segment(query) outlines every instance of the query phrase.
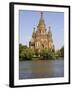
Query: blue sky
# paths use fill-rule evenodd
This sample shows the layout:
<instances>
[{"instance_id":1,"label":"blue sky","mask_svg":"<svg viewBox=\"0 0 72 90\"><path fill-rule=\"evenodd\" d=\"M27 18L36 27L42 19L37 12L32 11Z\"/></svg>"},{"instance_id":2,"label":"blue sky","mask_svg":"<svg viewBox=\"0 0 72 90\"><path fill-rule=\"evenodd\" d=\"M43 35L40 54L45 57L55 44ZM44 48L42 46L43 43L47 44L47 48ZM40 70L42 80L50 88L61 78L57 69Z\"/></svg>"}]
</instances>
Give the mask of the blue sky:
<instances>
[{"instance_id":1,"label":"blue sky","mask_svg":"<svg viewBox=\"0 0 72 90\"><path fill-rule=\"evenodd\" d=\"M37 29L37 25L38 25L40 19L40 15L41 11L31 11L25 10L27 11L23 10L20 10L19 13L19 43L21 43L28 46L29 44L29 42L31 39L34 26L36 30ZM53 39L53 44L55 45L55 49L57 49L61 48L64 44L64 13L62 12L50 12L46 11L46 13L44 10L43 15L43 16L46 26L48 32L48 27L51 26L52 37Z\"/></svg>"}]
</instances>

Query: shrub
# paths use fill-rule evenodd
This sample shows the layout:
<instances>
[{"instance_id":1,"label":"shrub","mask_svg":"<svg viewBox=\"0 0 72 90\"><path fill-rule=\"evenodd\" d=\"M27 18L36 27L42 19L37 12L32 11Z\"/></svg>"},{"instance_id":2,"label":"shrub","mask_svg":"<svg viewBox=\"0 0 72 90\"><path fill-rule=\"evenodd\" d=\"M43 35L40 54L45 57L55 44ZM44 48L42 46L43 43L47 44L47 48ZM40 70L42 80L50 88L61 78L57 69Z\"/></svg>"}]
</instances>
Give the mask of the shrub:
<instances>
[{"instance_id":1,"label":"shrub","mask_svg":"<svg viewBox=\"0 0 72 90\"><path fill-rule=\"evenodd\" d=\"M56 59L55 55L55 51L54 53L51 49L43 49L40 54L41 58L44 59L49 59L47 60L52 59Z\"/></svg>"},{"instance_id":2,"label":"shrub","mask_svg":"<svg viewBox=\"0 0 72 90\"><path fill-rule=\"evenodd\" d=\"M20 44L19 47L19 59L22 60L32 60L33 54L34 56L34 51L30 48L29 48L26 46L24 46Z\"/></svg>"}]
</instances>

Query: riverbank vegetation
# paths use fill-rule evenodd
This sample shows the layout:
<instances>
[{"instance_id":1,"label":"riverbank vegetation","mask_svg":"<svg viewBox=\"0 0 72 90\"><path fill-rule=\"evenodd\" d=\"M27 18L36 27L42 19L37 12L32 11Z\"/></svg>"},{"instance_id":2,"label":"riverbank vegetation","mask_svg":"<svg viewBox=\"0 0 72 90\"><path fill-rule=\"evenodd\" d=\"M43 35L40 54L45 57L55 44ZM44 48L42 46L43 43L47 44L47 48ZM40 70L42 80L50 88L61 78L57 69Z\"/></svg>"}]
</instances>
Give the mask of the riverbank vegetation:
<instances>
[{"instance_id":1,"label":"riverbank vegetation","mask_svg":"<svg viewBox=\"0 0 72 90\"><path fill-rule=\"evenodd\" d=\"M54 60L61 57L64 57L64 46L60 49L56 51L51 49L42 49L40 53L24 45L20 44L19 45L19 59L20 61L27 60L32 60L36 59L45 60Z\"/></svg>"}]
</instances>

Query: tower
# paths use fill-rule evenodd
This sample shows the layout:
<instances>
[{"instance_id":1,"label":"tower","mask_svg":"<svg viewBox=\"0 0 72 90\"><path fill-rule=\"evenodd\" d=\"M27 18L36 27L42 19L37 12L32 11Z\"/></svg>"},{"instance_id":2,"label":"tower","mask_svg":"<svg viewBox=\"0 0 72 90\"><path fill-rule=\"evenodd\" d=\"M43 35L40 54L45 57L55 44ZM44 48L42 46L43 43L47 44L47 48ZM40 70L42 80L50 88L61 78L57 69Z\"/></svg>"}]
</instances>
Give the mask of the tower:
<instances>
[{"instance_id":1,"label":"tower","mask_svg":"<svg viewBox=\"0 0 72 90\"><path fill-rule=\"evenodd\" d=\"M44 33L46 31L46 27L43 16L43 12L41 12L41 14L40 19L38 24L37 29L40 33Z\"/></svg>"},{"instance_id":2,"label":"tower","mask_svg":"<svg viewBox=\"0 0 72 90\"><path fill-rule=\"evenodd\" d=\"M51 27L49 25L48 37L48 48L53 48L53 42L52 38Z\"/></svg>"},{"instance_id":3,"label":"tower","mask_svg":"<svg viewBox=\"0 0 72 90\"><path fill-rule=\"evenodd\" d=\"M33 29L32 38L30 42L29 41L29 46L33 49L37 50L39 52L43 49L45 48L50 49L48 48L52 49L53 47L53 45L52 34L50 25L47 33L47 31L44 19L43 14L43 12L40 13L40 18L39 22L37 26L37 30L36 31L34 27Z\"/></svg>"}]
</instances>

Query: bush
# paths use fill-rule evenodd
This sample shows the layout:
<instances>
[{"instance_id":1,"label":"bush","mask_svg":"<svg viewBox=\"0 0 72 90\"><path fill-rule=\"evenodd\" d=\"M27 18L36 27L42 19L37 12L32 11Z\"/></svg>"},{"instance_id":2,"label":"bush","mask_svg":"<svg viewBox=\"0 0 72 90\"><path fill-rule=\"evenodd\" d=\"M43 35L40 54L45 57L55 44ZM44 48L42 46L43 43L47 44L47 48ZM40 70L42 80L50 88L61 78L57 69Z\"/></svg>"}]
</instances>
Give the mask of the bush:
<instances>
[{"instance_id":1,"label":"bush","mask_svg":"<svg viewBox=\"0 0 72 90\"><path fill-rule=\"evenodd\" d=\"M61 55L61 57L64 57L64 46L60 49Z\"/></svg>"},{"instance_id":2,"label":"bush","mask_svg":"<svg viewBox=\"0 0 72 90\"><path fill-rule=\"evenodd\" d=\"M22 60L32 60L33 54L34 56L34 51L30 48L26 47L28 46L19 45L19 59Z\"/></svg>"},{"instance_id":3,"label":"bush","mask_svg":"<svg viewBox=\"0 0 72 90\"><path fill-rule=\"evenodd\" d=\"M19 44L19 60L33 60L31 59L35 57L34 56L39 58L40 59L47 60L51 60L56 59L60 57L64 57L64 47L63 47L59 50L55 52L55 50L44 48L46 49L42 49L39 53L38 50L36 50L34 51L33 49L29 48L28 47L21 44Z\"/></svg>"},{"instance_id":4,"label":"bush","mask_svg":"<svg viewBox=\"0 0 72 90\"><path fill-rule=\"evenodd\" d=\"M54 53L51 49L43 49L40 54L41 58L44 59L49 59L47 60L52 59L56 59L55 55L55 51Z\"/></svg>"}]
</instances>

